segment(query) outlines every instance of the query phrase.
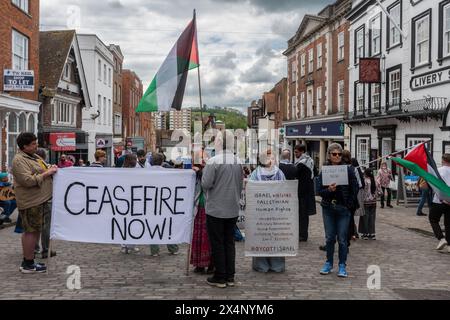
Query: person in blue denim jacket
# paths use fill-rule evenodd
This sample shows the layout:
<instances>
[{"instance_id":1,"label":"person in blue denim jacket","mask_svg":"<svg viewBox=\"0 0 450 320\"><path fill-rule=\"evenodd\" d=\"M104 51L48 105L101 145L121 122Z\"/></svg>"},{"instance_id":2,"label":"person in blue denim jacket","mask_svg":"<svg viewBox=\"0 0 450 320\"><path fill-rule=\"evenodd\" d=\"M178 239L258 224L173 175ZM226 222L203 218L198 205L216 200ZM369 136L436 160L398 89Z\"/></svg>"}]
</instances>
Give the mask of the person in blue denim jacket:
<instances>
[{"instance_id":1,"label":"person in blue denim jacket","mask_svg":"<svg viewBox=\"0 0 450 320\"><path fill-rule=\"evenodd\" d=\"M337 186L335 183L327 186L323 185L322 171L317 180L316 192L323 198L321 202L326 240L326 252L327 260L320 272L321 274L326 275L332 272L336 239L336 237L339 245L339 267L338 276L344 278L348 276L346 269L347 256L348 252L348 227L351 216L351 211L357 207L357 202L358 184L353 168L347 167L349 185L341 185ZM328 161L327 165L344 165L342 158L343 149L340 144L334 143L328 147L327 154Z\"/></svg>"},{"instance_id":2,"label":"person in blue denim jacket","mask_svg":"<svg viewBox=\"0 0 450 320\"><path fill-rule=\"evenodd\" d=\"M16 200L9 198L11 199L0 200L0 208L2 209L2 213L0 215L0 225L4 223L8 223L12 222L10 218L10 217L16 208L17 206ZM8 173L4 172L0 172L0 189L5 188L9 188L13 185L9 182Z\"/></svg>"}]
</instances>

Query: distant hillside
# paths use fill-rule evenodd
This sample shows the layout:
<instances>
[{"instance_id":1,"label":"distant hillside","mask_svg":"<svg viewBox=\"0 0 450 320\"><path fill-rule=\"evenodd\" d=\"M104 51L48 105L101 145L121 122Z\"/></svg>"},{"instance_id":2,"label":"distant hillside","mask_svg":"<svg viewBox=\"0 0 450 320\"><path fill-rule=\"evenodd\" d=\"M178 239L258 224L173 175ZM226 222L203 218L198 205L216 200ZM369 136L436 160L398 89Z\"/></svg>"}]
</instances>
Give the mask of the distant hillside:
<instances>
[{"instance_id":1,"label":"distant hillside","mask_svg":"<svg viewBox=\"0 0 450 320\"><path fill-rule=\"evenodd\" d=\"M209 108L203 110L203 116L205 117L212 113L216 116L216 121L222 121L225 125L227 129L247 129L247 117L243 114L236 110L232 110L218 109ZM200 108L192 108L192 116L193 122L196 118L200 119L201 113Z\"/></svg>"}]
</instances>

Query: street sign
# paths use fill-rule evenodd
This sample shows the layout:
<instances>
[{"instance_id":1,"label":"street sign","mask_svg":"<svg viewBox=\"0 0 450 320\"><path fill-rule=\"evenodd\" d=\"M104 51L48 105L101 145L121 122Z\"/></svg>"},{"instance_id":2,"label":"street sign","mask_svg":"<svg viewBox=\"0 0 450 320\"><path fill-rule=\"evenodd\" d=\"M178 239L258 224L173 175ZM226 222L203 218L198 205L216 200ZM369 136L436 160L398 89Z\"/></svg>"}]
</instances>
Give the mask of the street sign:
<instances>
[{"instance_id":1,"label":"street sign","mask_svg":"<svg viewBox=\"0 0 450 320\"><path fill-rule=\"evenodd\" d=\"M99 148L104 148L106 145L106 141L103 139L96 139L96 147Z\"/></svg>"},{"instance_id":2,"label":"street sign","mask_svg":"<svg viewBox=\"0 0 450 320\"><path fill-rule=\"evenodd\" d=\"M76 134L72 132L73 133L50 133L50 138L51 150L56 151L75 151L76 149Z\"/></svg>"},{"instance_id":3,"label":"street sign","mask_svg":"<svg viewBox=\"0 0 450 320\"><path fill-rule=\"evenodd\" d=\"M30 92L34 91L34 70L14 70L4 69L4 86L3 91L30 91Z\"/></svg>"}]
</instances>

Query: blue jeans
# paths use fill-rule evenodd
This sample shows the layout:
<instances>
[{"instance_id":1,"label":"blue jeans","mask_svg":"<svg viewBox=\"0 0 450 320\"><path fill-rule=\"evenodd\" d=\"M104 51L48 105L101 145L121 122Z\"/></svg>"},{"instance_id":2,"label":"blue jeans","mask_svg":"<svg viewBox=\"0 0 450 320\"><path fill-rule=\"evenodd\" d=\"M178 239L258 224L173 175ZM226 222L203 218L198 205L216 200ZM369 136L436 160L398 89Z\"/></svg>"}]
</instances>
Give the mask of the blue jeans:
<instances>
[{"instance_id":1,"label":"blue jeans","mask_svg":"<svg viewBox=\"0 0 450 320\"><path fill-rule=\"evenodd\" d=\"M348 249L348 228L351 215L350 211L346 207L339 205L332 205L328 207L322 207L324 224L326 239L326 247L327 261L333 266L335 245L337 239L339 246L339 264L346 264Z\"/></svg>"},{"instance_id":2,"label":"blue jeans","mask_svg":"<svg viewBox=\"0 0 450 320\"><path fill-rule=\"evenodd\" d=\"M422 212L422 210L425 204L426 201L429 209L430 209L432 205L432 201L433 197L432 191L429 189L421 189L421 197L417 210L417 214Z\"/></svg>"},{"instance_id":3,"label":"blue jeans","mask_svg":"<svg viewBox=\"0 0 450 320\"><path fill-rule=\"evenodd\" d=\"M0 208L1 206L4 210L3 214L7 217L10 217L11 215L17 207L16 200L8 200L6 201L0 201Z\"/></svg>"}]
</instances>

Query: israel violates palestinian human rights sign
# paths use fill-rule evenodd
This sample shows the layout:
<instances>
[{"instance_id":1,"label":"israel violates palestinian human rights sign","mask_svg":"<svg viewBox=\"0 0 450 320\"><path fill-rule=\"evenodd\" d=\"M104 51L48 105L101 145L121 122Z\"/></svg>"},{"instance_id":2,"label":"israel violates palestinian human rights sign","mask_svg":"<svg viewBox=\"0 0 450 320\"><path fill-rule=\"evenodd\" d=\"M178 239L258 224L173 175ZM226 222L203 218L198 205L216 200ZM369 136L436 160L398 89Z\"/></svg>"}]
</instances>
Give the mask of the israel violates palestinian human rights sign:
<instances>
[{"instance_id":1,"label":"israel violates palestinian human rights sign","mask_svg":"<svg viewBox=\"0 0 450 320\"><path fill-rule=\"evenodd\" d=\"M247 184L246 195L245 232L246 236L245 249L245 255L255 257L274 257L297 256L299 238L298 223L298 196L297 191L298 185L298 181L249 181Z\"/></svg>"},{"instance_id":2,"label":"israel violates palestinian human rights sign","mask_svg":"<svg viewBox=\"0 0 450 320\"><path fill-rule=\"evenodd\" d=\"M192 170L160 169L147 170L122 168L118 169L110 168L66 168L58 171L54 178L54 184L51 229L51 239L79 242L113 244L133 244L137 245L152 244L171 244L190 243L193 214L195 183L195 174Z\"/></svg>"}]
</instances>

